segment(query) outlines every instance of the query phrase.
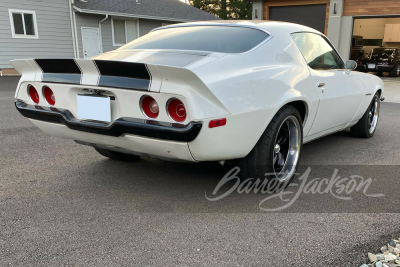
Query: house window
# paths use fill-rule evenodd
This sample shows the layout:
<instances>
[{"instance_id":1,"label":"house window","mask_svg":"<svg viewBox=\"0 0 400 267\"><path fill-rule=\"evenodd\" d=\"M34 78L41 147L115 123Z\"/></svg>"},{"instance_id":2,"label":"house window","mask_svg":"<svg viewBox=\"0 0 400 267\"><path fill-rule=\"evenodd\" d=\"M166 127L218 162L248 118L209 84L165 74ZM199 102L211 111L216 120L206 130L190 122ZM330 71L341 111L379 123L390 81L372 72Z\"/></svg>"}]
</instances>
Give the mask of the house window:
<instances>
[{"instance_id":1,"label":"house window","mask_svg":"<svg viewBox=\"0 0 400 267\"><path fill-rule=\"evenodd\" d=\"M35 11L17 10L10 9L9 12L12 35L13 38L38 38L37 24Z\"/></svg>"},{"instance_id":2,"label":"house window","mask_svg":"<svg viewBox=\"0 0 400 267\"><path fill-rule=\"evenodd\" d=\"M128 20L112 19L113 44L115 46L121 46L139 37L138 30L138 21L136 20Z\"/></svg>"}]
</instances>

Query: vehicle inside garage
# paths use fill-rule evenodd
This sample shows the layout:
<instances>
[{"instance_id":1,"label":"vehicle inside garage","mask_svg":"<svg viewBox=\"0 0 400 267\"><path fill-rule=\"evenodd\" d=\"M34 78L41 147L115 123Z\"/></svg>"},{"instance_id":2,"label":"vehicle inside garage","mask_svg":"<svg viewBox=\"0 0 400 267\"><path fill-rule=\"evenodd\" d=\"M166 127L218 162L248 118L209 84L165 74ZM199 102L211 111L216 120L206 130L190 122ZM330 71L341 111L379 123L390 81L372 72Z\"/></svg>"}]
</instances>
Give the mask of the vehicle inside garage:
<instances>
[{"instance_id":1,"label":"vehicle inside garage","mask_svg":"<svg viewBox=\"0 0 400 267\"><path fill-rule=\"evenodd\" d=\"M379 75L383 75L384 72L389 73L390 76L398 76L400 73L400 17L383 17L379 18L355 18L353 26L352 45L350 53L350 59L358 61L358 71L371 72L375 72Z\"/></svg>"}]
</instances>

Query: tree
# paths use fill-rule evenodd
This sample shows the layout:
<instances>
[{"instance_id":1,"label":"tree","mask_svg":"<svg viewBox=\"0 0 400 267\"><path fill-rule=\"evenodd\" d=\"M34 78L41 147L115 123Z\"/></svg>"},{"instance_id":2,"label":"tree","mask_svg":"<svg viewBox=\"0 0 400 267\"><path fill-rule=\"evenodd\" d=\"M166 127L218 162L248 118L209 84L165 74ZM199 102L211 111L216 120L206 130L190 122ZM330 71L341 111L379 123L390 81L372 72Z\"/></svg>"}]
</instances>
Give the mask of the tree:
<instances>
[{"instance_id":1,"label":"tree","mask_svg":"<svg viewBox=\"0 0 400 267\"><path fill-rule=\"evenodd\" d=\"M230 0L229 5L230 15L230 19L236 19L241 20L252 19L252 6L250 2L245 0Z\"/></svg>"},{"instance_id":2,"label":"tree","mask_svg":"<svg viewBox=\"0 0 400 267\"><path fill-rule=\"evenodd\" d=\"M189 0L191 5L204 11L217 16L223 19L235 19L239 20L246 19L251 19L252 15L251 10L252 10L251 3L247 0Z\"/></svg>"}]
</instances>

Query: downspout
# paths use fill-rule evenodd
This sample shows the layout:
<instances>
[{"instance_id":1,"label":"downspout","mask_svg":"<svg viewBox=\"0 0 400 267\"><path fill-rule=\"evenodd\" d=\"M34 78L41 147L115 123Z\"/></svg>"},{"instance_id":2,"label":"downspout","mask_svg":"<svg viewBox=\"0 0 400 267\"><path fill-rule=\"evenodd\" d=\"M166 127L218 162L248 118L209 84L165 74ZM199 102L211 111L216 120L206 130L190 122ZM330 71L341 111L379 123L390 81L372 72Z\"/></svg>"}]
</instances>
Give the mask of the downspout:
<instances>
[{"instance_id":1,"label":"downspout","mask_svg":"<svg viewBox=\"0 0 400 267\"><path fill-rule=\"evenodd\" d=\"M77 51L76 46L75 33L73 19L73 13L72 8L73 0L72 0L70 1L69 2L70 19L71 26L72 40L73 46L74 58L77 58Z\"/></svg>"},{"instance_id":2,"label":"downspout","mask_svg":"<svg viewBox=\"0 0 400 267\"><path fill-rule=\"evenodd\" d=\"M107 20L109 16L108 14L100 21L99 22L99 31L100 37L99 35L100 41L100 49L101 53L105 52L103 50L102 30L101 23Z\"/></svg>"},{"instance_id":3,"label":"downspout","mask_svg":"<svg viewBox=\"0 0 400 267\"><path fill-rule=\"evenodd\" d=\"M80 57L79 45L78 40L77 29L76 22L76 18L75 11L72 12L73 18L74 29L75 41L77 54L76 55L77 57L75 58L79 59ZM74 0L71 0L71 5L75 4L74 3Z\"/></svg>"}]
</instances>

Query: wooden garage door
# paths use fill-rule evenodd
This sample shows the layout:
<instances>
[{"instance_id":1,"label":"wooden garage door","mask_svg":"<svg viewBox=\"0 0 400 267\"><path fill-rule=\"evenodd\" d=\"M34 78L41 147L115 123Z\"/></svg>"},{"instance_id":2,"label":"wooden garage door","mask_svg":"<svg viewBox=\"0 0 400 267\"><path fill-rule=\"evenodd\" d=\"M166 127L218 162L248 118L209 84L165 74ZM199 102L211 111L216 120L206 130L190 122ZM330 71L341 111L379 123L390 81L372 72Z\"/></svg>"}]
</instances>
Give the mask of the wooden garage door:
<instances>
[{"instance_id":1,"label":"wooden garage door","mask_svg":"<svg viewBox=\"0 0 400 267\"><path fill-rule=\"evenodd\" d=\"M325 29L326 11L327 7L326 4L319 4L317 5L310 5L288 6L280 6L270 7L269 12L269 20L290 22L299 24L307 26L315 29L323 33L324 33Z\"/></svg>"}]
</instances>

